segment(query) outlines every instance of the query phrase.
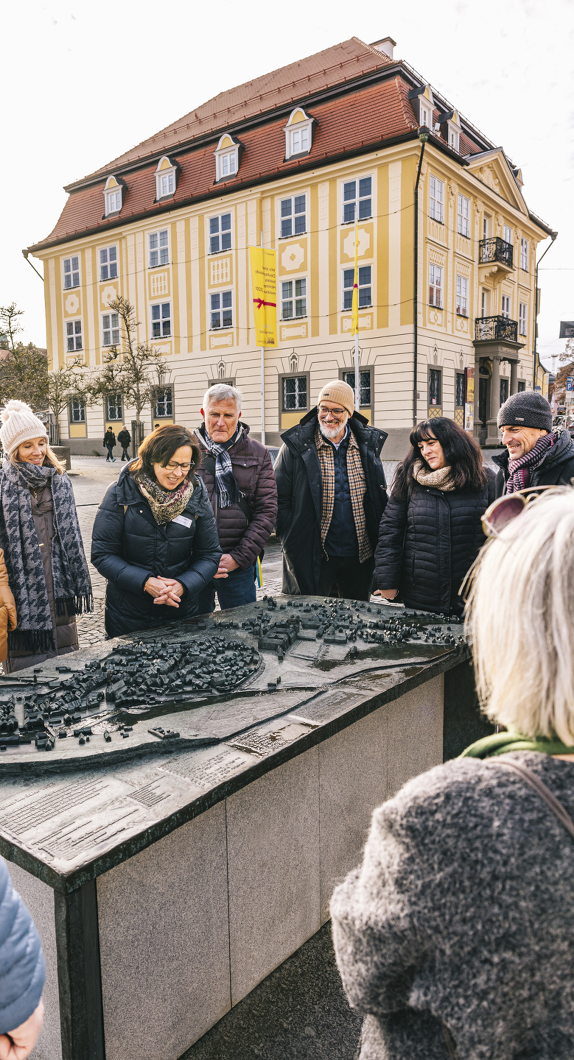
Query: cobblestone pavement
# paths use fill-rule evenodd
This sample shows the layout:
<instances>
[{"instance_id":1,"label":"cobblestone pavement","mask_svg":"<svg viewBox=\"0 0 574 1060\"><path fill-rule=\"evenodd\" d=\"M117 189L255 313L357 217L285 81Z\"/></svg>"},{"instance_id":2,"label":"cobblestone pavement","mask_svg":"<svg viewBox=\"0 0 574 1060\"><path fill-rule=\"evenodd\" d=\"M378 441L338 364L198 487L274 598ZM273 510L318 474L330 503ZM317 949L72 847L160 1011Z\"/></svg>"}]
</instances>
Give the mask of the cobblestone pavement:
<instances>
[{"instance_id":1,"label":"cobblestone pavement","mask_svg":"<svg viewBox=\"0 0 574 1060\"><path fill-rule=\"evenodd\" d=\"M94 612L78 617L78 632L80 647L93 645L105 640L104 621L104 609L106 582L90 562L92 529L97 510L109 485L117 480L122 468L120 460L116 458L117 468L103 458L72 456L72 472L71 479L75 495L80 528L88 561L94 594ZM265 595L275 595L281 592L282 570L282 553L280 544L272 540L266 548L263 563L263 587L257 590L257 597L261 598Z\"/></svg>"}]
</instances>

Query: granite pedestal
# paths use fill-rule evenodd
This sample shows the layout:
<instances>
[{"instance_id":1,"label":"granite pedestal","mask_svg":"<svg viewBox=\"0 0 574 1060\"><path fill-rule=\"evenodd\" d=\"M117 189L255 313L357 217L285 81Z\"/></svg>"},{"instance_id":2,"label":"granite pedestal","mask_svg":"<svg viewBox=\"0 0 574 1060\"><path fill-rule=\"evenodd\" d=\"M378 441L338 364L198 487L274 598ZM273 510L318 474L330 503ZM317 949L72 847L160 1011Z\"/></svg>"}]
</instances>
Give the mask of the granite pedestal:
<instances>
[{"instance_id":1,"label":"granite pedestal","mask_svg":"<svg viewBox=\"0 0 574 1060\"><path fill-rule=\"evenodd\" d=\"M44 696L47 732L80 675L108 673L106 699L93 692L76 702L81 721L70 721L66 737L25 743L7 744L0 757L0 848L40 930L47 958L46 1023L33 1056L43 1060L176 1060L326 923L332 888L359 859L374 808L413 776L439 763L479 726L462 627L437 617L379 605L281 597L143 635L125 637L66 659L70 672L50 662L37 673L0 680L0 700L17 703L28 696L28 716L36 719ZM213 641L223 660L251 659L249 673L234 685L233 662L212 677L210 690L172 694L200 641L204 646L223 633L232 646ZM118 677L122 664L139 682L138 651L149 670L149 695L133 706L128 685ZM182 662L166 682L156 676L168 647L177 646ZM456 730L459 691L465 723Z\"/></svg>"}]
</instances>

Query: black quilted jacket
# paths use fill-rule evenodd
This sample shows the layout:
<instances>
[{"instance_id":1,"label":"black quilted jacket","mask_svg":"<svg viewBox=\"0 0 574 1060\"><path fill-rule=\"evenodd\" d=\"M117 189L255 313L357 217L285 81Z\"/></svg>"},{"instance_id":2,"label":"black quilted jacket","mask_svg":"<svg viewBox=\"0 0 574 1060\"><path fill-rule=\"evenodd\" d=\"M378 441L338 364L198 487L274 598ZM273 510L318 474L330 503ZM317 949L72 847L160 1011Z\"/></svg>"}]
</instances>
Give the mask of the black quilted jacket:
<instances>
[{"instance_id":1,"label":"black quilted jacket","mask_svg":"<svg viewBox=\"0 0 574 1060\"><path fill-rule=\"evenodd\" d=\"M378 544L375 551L375 589L399 589L401 598L407 607L442 613L462 613L463 605L459 592L463 580L485 539L481 528L481 517L495 495L495 475L488 469L488 484L481 492L461 491L447 492L414 484L408 499L403 501L391 496L380 523Z\"/></svg>"}]
</instances>

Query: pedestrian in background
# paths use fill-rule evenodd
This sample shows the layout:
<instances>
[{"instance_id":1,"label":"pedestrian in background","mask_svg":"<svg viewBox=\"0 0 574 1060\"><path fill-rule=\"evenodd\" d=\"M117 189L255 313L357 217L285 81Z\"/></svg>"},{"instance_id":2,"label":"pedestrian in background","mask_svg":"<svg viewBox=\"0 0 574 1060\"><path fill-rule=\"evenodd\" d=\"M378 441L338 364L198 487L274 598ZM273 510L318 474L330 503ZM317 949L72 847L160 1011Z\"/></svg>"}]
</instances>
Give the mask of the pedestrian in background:
<instances>
[{"instance_id":1,"label":"pedestrian in background","mask_svg":"<svg viewBox=\"0 0 574 1060\"><path fill-rule=\"evenodd\" d=\"M46 968L39 936L29 912L21 898L14 889L4 860L0 859L0 1060L25 1060L32 1052L42 1026L44 1009L41 998L46 976Z\"/></svg>"},{"instance_id":2,"label":"pedestrian in background","mask_svg":"<svg viewBox=\"0 0 574 1060\"><path fill-rule=\"evenodd\" d=\"M497 420L506 452L492 458L499 468L496 478L496 497L530 487L563 484L570 485L574 476L574 442L565 426L553 428L551 407L546 398L536 391L525 391L513 395L501 406Z\"/></svg>"},{"instance_id":3,"label":"pedestrian in background","mask_svg":"<svg viewBox=\"0 0 574 1060\"><path fill-rule=\"evenodd\" d=\"M481 550L467 615L480 700L488 717L508 730L481 740L458 759L443 764L408 782L394 797L375 811L361 866L334 891L331 910L337 961L350 1004L365 1015L359 1060L487 1060L572 1060L574 1007L574 675L574 492L563 488L542 495Z\"/></svg>"},{"instance_id":4,"label":"pedestrian in background","mask_svg":"<svg viewBox=\"0 0 574 1060\"><path fill-rule=\"evenodd\" d=\"M26 403L15 400L7 403L0 416L2 423L0 434L7 457L0 470L0 546L3 550L10 586L15 599L18 628L8 634L8 656L3 665L5 674L38 665L50 658L78 650L76 614L93 609L92 587L79 526L71 481L49 445L45 427Z\"/></svg>"},{"instance_id":5,"label":"pedestrian in background","mask_svg":"<svg viewBox=\"0 0 574 1060\"><path fill-rule=\"evenodd\" d=\"M387 501L385 477L380 455L387 436L385 432L370 426L365 418L354 410L354 390L342 380L335 380L321 389L317 405L295 426L282 435L284 444L275 464L278 493L277 534L283 545L283 592L291 595L314 594L369 600L373 571L373 553L377 540L379 523Z\"/></svg>"},{"instance_id":6,"label":"pedestrian in background","mask_svg":"<svg viewBox=\"0 0 574 1060\"><path fill-rule=\"evenodd\" d=\"M130 459L128 449L131 442L131 435L126 426L123 424L122 431L118 433L117 439L122 448L122 452L121 461L128 460Z\"/></svg>"},{"instance_id":7,"label":"pedestrian in background","mask_svg":"<svg viewBox=\"0 0 574 1060\"><path fill-rule=\"evenodd\" d=\"M108 427L103 440L103 446L107 449L108 453L106 460L106 462L110 461L115 462L112 451L116 444L116 437L111 427Z\"/></svg>"},{"instance_id":8,"label":"pedestrian in background","mask_svg":"<svg viewBox=\"0 0 574 1060\"><path fill-rule=\"evenodd\" d=\"M148 435L140 445L138 458L123 469L117 482L110 485L97 513L92 534L92 563L107 580L105 622L108 637L154 628L176 620L185 620L198 612L197 596L217 571L221 554L215 521L205 486L194 474L201 455L195 435L181 425L165 425Z\"/></svg>"},{"instance_id":9,"label":"pedestrian in background","mask_svg":"<svg viewBox=\"0 0 574 1060\"><path fill-rule=\"evenodd\" d=\"M216 574L210 583L198 597L199 614L211 613L214 609L216 592L221 610L256 601L255 562L262 553L277 518L277 488L269 451L265 446L250 437L248 424L240 423L242 397L240 391L226 384L217 384L206 390L201 411L203 423L195 432L203 454L197 473L206 486L216 520L220 546L223 551Z\"/></svg>"},{"instance_id":10,"label":"pedestrian in background","mask_svg":"<svg viewBox=\"0 0 574 1060\"><path fill-rule=\"evenodd\" d=\"M481 518L494 496L495 475L484 464L479 446L466 431L446 417L437 417L420 423L410 436L411 448L405 460L398 466L389 502L381 520L375 558L375 594L391 601L399 596L406 606L433 612L461 614L463 609L460 587L484 540Z\"/></svg>"}]
</instances>

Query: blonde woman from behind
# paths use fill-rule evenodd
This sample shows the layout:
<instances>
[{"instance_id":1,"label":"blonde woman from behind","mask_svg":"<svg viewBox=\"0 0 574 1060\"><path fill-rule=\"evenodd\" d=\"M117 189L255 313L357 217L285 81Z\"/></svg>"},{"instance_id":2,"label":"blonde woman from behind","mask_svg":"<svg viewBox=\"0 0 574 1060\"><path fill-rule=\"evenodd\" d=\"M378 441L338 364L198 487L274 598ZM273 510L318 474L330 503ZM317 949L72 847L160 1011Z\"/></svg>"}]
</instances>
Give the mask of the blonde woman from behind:
<instances>
[{"instance_id":1,"label":"blonde woman from behind","mask_svg":"<svg viewBox=\"0 0 574 1060\"><path fill-rule=\"evenodd\" d=\"M560 487L536 500L485 546L476 563L467 615L481 701L488 716L510 730L479 742L462 757L415 778L375 812L361 865L335 890L331 905L337 960L349 1002L365 1015L360 1060L471 1060L571 1060L574 1017L574 711L574 490Z\"/></svg>"}]
</instances>

